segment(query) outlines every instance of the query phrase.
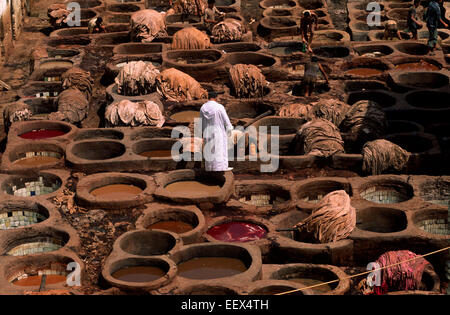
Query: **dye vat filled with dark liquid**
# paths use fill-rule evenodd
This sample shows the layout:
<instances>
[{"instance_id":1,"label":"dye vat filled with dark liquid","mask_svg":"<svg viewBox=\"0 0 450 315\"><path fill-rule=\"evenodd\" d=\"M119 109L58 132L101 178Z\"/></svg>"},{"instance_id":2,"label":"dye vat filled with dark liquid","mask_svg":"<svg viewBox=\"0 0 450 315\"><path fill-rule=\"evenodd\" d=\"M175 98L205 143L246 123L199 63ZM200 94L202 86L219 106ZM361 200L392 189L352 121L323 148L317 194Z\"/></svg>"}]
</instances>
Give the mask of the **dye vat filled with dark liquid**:
<instances>
[{"instance_id":1,"label":"dye vat filled with dark liquid","mask_svg":"<svg viewBox=\"0 0 450 315\"><path fill-rule=\"evenodd\" d=\"M156 280L162 277L166 274L162 269L156 267L148 266L137 266L133 267L129 267L121 269L113 273L112 277L119 280L129 282L151 282Z\"/></svg>"},{"instance_id":2,"label":"dye vat filled with dark liquid","mask_svg":"<svg viewBox=\"0 0 450 315\"><path fill-rule=\"evenodd\" d=\"M244 272L248 269L241 260L235 258L223 257L197 257L181 263L178 266L178 275L185 278L194 279L211 279L229 277Z\"/></svg>"},{"instance_id":3,"label":"dye vat filled with dark liquid","mask_svg":"<svg viewBox=\"0 0 450 315\"><path fill-rule=\"evenodd\" d=\"M346 74L360 76L372 76L379 75L383 73L383 71L377 69L369 68L356 68L346 71Z\"/></svg>"},{"instance_id":4,"label":"dye vat filled with dark liquid","mask_svg":"<svg viewBox=\"0 0 450 315\"><path fill-rule=\"evenodd\" d=\"M29 276L25 278L12 282L12 284L19 286L35 286L39 287L42 281L42 276L40 275L36 275L34 276ZM59 283L67 281L66 280L66 276L64 275L47 275L46 277L45 284L47 285Z\"/></svg>"},{"instance_id":5,"label":"dye vat filled with dark liquid","mask_svg":"<svg viewBox=\"0 0 450 315\"><path fill-rule=\"evenodd\" d=\"M159 229L168 231L173 232L179 234L185 233L195 228L190 224L182 221L178 221L172 220L174 221L160 221L149 226L148 225L148 229Z\"/></svg>"},{"instance_id":6,"label":"dye vat filled with dark liquid","mask_svg":"<svg viewBox=\"0 0 450 315\"><path fill-rule=\"evenodd\" d=\"M186 181L179 181L166 185L165 189L170 192L179 193L194 194L215 193L220 190L220 186L216 184L212 183L204 182L192 181L188 180Z\"/></svg>"},{"instance_id":7,"label":"dye vat filled with dark liquid","mask_svg":"<svg viewBox=\"0 0 450 315\"><path fill-rule=\"evenodd\" d=\"M96 197L105 198L129 198L135 196L139 194L144 190L136 186L127 184L110 184L112 185L107 185L93 190L89 193Z\"/></svg>"},{"instance_id":8,"label":"dye vat filled with dark liquid","mask_svg":"<svg viewBox=\"0 0 450 315\"><path fill-rule=\"evenodd\" d=\"M328 284L322 284L326 282L320 280L309 278L294 278L288 280L303 284L307 287L316 285L320 284L322 285L311 288L314 292L314 293L319 294L331 291L332 289L330 285Z\"/></svg>"},{"instance_id":9,"label":"dye vat filled with dark liquid","mask_svg":"<svg viewBox=\"0 0 450 315\"><path fill-rule=\"evenodd\" d=\"M37 130L34 130L21 134L20 137L26 139L33 140L37 140L51 138L61 136L67 133L65 132L60 130L46 129L41 129Z\"/></svg>"},{"instance_id":10,"label":"dye vat filled with dark liquid","mask_svg":"<svg viewBox=\"0 0 450 315\"><path fill-rule=\"evenodd\" d=\"M248 222L237 221L233 222L229 222L217 225L208 230L207 234L220 241L229 242L245 242L257 240L263 238L267 233L266 229L259 225Z\"/></svg>"},{"instance_id":11,"label":"dye vat filled with dark liquid","mask_svg":"<svg viewBox=\"0 0 450 315\"><path fill-rule=\"evenodd\" d=\"M171 150L149 150L151 151L146 151L139 153L139 155L150 158L162 158L171 157Z\"/></svg>"}]
</instances>

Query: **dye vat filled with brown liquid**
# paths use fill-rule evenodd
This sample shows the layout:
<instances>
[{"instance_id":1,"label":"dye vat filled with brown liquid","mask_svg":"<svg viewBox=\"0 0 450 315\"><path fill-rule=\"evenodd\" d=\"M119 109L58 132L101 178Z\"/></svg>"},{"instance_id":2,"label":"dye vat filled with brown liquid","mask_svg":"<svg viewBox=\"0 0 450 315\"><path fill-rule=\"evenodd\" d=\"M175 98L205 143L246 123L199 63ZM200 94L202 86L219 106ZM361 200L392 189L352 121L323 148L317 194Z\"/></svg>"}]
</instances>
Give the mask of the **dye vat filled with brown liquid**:
<instances>
[{"instance_id":1,"label":"dye vat filled with brown liquid","mask_svg":"<svg viewBox=\"0 0 450 315\"><path fill-rule=\"evenodd\" d=\"M383 73L383 71L381 70L376 69L372 68L366 68L362 67L360 68L356 68L346 71L346 74L358 76L364 76L366 77L379 75Z\"/></svg>"},{"instance_id":2,"label":"dye vat filled with brown liquid","mask_svg":"<svg viewBox=\"0 0 450 315\"><path fill-rule=\"evenodd\" d=\"M38 166L47 164L56 163L60 161L58 158L49 156L31 156L33 157L28 157L17 160L13 162L14 165L25 166Z\"/></svg>"},{"instance_id":3,"label":"dye vat filled with brown liquid","mask_svg":"<svg viewBox=\"0 0 450 315\"><path fill-rule=\"evenodd\" d=\"M218 184L204 182L192 181L186 180L188 181L178 181L165 186L166 191L177 193L194 194L217 193L221 188Z\"/></svg>"},{"instance_id":4,"label":"dye vat filled with brown liquid","mask_svg":"<svg viewBox=\"0 0 450 315\"><path fill-rule=\"evenodd\" d=\"M199 111L189 110L185 110L187 111L182 111L174 114L170 116L170 118L176 121L182 122L186 122L193 123L195 118L199 118L200 117L200 113Z\"/></svg>"},{"instance_id":5,"label":"dye vat filled with brown liquid","mask_svg":"<svg viewBox=\"0 0 450 315\"><path fill-rule=\"evenodd\" d=\"M139 194L144 190L136 186L127 184L110 184L112 185L107 185L93 190L89 193L96 197L105 198L105 199L110 198L129 198L135 196Z\"/></svg>"},{"instance_id":6,"label":"dye vat filled with brown liquid","mask_svg":"<svg viewBox=\"0 0 450 315\"><path fill-rule=\"evenodd\" d=\"M399 70L412 71L438 71L440 70L438 66L432 64L422 60L419 62L404 63L395 66L395 69Z\"/></svg>"},{"instance_id":7,"label":"dye vat filled with brown liquid","mask_svg":"<svg viewBox=\"0 0 450 315\"><path fill-rule=\"evenodd\" d=\"M12 282L12 284L19 286L35 286L39 287L41 284L42 280L42 276L40 275L36 275L32 276L29 276L25 278ZM66 276L64 275L47 275L46 277L45 284L47 285L59 283L67 281L66 280Z\"/></svg>"},{"instance_id":8,"label":"dye vat filled with brown liquid","mask_svg":"<svg viewBox=\"0 0 450 315\"><path fill-rule=\"evenodd\" d=\"M40 69L45 69L62 68L69 68L73 67L73 63L69 61L48 61L50 62L45 62L40 65L39 66Z\"/></svg>"},{"instance_id":9,"label":"dye vat filled with brown liquid","mask_svg":"<svg viewBox=\"0 0 450 315\"><path fill-rule=\"evenodd\" d=\"M235 258L223 257L197 257L181 263L178 266L178 275L185 278L194 279L213 279L233 276L244 272L248 269L241 260Z\"/></svg>"},{"instance_id":10,"label":"dye vat filled with brown liquid","mask_svg":"<svg viewBox=\"0 0 450 315\"><path fill-rule=\"evenodd\" d=\"M171 157L171 150L149 150L151 151L146 151L139 153L139 155L150 158L167 158Z\"/></svg>"},{"instance_id":11,"label":"dye vat filled with brown liquid","mask_svg":"<svg viewBox=\"0 0 450 315\"><path fill-rule=\"evenodd\" d=\"M173 232L179 234L185 233L194 229L194 228L191 224L181 221L177 221L173 220L175 221L161 221L148 226L148 229L159 229L168 231Z\"/></svg>"},{"instance_id":12,"label":"dye vat filled with brown liquid","mask_svg":"<svg viewBox=\"0 0 450 315\"><path fill-rule=\"evenodd\" d=\"M164 276L165 272L161 269L156 267L148 266L137 266L133 267L129 267L121 269L113 273L112 277L119 280L129 282L151 282L156 280Z\"/></svg>"},{"instance_id":13,"label":"dye vat filled with brown liquid","mask_svg":"<svg viewBox=\"0 0 450 315\"><path fill-rule=\"evenodd\" d=\"M303 284L307 287L320 284L322 285L315 287L314 287L310 289L314 291L314 293L319 294L331 291L332 289L329 284L323 284L325 282L320 280L309 278L294 278L288 280Z\"/></svg>"}]
</instances>

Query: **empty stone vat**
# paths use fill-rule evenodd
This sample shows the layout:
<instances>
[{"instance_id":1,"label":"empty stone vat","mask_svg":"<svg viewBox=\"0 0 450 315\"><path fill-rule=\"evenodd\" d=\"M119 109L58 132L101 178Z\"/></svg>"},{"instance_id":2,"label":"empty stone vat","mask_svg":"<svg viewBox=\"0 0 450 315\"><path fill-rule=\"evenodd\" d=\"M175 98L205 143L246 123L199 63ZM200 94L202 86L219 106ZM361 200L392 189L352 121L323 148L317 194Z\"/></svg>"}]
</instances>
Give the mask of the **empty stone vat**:
<instances>
[{"instance_id":1,"label":"empty stone vat","mask_svg":"<svg viewBox=\"0 0 450 315\"><path fill-rule=\"evenodd\" d=\"M163 50L163 44L161 43L125 43L118 45L113 49L113 53L116 55L144 55L161 53Z\"/></svg>"},{"instance_id":2,"label":"empty stone vat","mask_svg":"<svg viewBox=\"0 0 450 315\"><path fill-rule=\"evenodd\" d=\"M431 150L434 146L432 138L434 138L430 135L423 134L417 133L409 134L405 133L403 134L393 134L386 136L386 139L400 146L409 152L414 153L423 153Z\"/></svg>"},{"instance_id":3,"label":"empty stone vat","mask_svg":"<svg viewBox=\"0 0 450 315\"><path fill-rule=\"evenodd\" d=\"M407 183L401 180L391 179L380 179L376 180L372 180L368 183L364 185L360 188L360 196L364 199L371 202L382 204L389 204L400 203L408 200L412 198L414 194L413 187Z\"/></svg>"},{"instance_id":4,"label":"empty stone vat","mask_svg":"<svg viewBox=\"0 0 450 315\"><path fill-rule=\"evenodd\" d=\"M348 94L347 103L352 105L361 100L370 100L378 103L381 107L385 108L395 106L398 100L390 93L386 91L368 90L364 90L362 91L358 91L352 92Z\"/></svg>"},{"instance_id":5,"label":"empty stone vat","mask_svg":"<svg viewBox=\"0 0 450 315\"><path fill-rule=\"evenodd\" d=\"M122 173L100 173L84 177L77 183L76 199L79 204L88 207L99 207L105 209L114 209L129 208L144 204L152 200L151 196L154 190L154 185L152 180L148 177L140 174Z\"/></svg>"},{"instance_id":6,"label":"empty stone vat","mask_svg":"<svg viewBox=\"0 0 450 315\"><path fill-rule=\"evenodd\" d=\"M174 249L179 248L182 244L181 239L174 233L156 230L135 230L137 231L132 231L122 234L116 241L120 250L128 254L139 256L148 256L167 255L171 253Z\"/></svg>"},{"instance_id":7,"label":"empty stone vat","mask_svg":"<svg viewBox=\"0 0 450 315\"><path fill-rule=\"evenodd\" d=\"M390 208L376 207L369 207L357 211L357 222L356 227L361 230L366 231L380 233L390 233L399 232L405 230L407 226L407 220L406 215L404 211Z\"/></svg>"},{"instance_id":8,"label":"empty stone vat","mask_svg":"<svg viewBox=\"0 0 450 315\"><path fill-rule=\"evenodd\" d=\"M157 229L177 233L183 241L183 244L189 244L197 242L199 240L205 229L205 219L202 212L196 206L185 206L181 207L153 207L147 211L140 217L136 223L136 227L143 229L150 229L148 230Z\"/></svg>"},{"instance_id":9,"label":"empty stone vat","mask_svg":"<svg viewBox=\"0 0 450 315\"><path fill-rule=\"evenodd\" d=\"M77 134L74 140L75 141L85 140L96 139L100 138L105 139L122 140L124 137L124 133L121 131L114 129L109 129L105 128L99 129L90 129L82 128Z\"/></svg>"},{"instance_id":10,"label":"empty stone vat","mask_svg":"<svg viewBox=\"0 0 450 315\"><path fill-rule=\"evenodd\" d=\"M62 180L56 175L49 173L41 173L37 175L19 176L11 176L7 178L2 182L1 187L2 191L10 195L21 197L28 197L37 196L54 193L56 191L60 188L62 184Z\"/></svg>"},{"instance_id":11,"label":"empty stone vat","mask_svg":"<svg viewBox=\"0 0 450 315\"><path fill-rule=\"evenodd\" d=\"M339 268L334 266L328 265L298 264L290 264L285 266L284 266L270 274L269 278L272 279L286 280L302 284L303 286L312 290L314 294L335 295L344 295L350 288L350 282L345 273Z\"/></svg>"},{"instance_id":12,"label":"empty stone vat","mask_svg":"<svg viewBox=\"0 0 450 315\"><path fill-rule=\"evenodd\" d=\"M448 85L450 82L449 76L445 73L434 71L429 72L421 71L416 71L414 72L395 72L390 74L392 80L397 88L403 91L405 90L418 89L434 89L441 88Z\"/></svg>"},{"instance_id":13,"label":"empty stone vat","mask_svg":"<svg viewBox=\"0 0 450 315\"><path fill-rule=\"evenodd\" d=\"M252 283L247 289L249 295L274 295L291 291L296 291L286 295L314 295L313 291L309 289L302 289L306 287L306 286L302 284L298 283L293 283L292 281L278 280L259 280Z\"/></svg>"},{"instance_id":14,"label":"empty stone vat","mask_svg":"<svg viewBox=\"0 0 450 315\"><path fill-rule=\"evenodd\" d=\"M269 55L256 52L234 52L226 54L226 62L232 65L241 63L246 64L251 64L259 67L260 68L276 67L280 63L280 61Z\"/></svg>"},{"instance_id":15,"label":"empty stone vat","mask_svg":"<svg viewBox=\"0 0 450 315\"><path fill-rule=\"evenodd\" d=\"M293 36L298 34L298 27L297 23L294 19L289 17L268 16L260 19L260 26L263 30L259 32L261 36L265 36L269 35L273 38L278 36Z\"/></svg>"},{"instance_id":16,"label":"empty stone vat","mask_svg":"<svg viewBox=\"0 0 450 315\"><path fill-rule=\"evenodd\" d=\"M172 128L165 127L161 128L155 127L141 127L137 130L133 132L132 132L130 136L131 140L135 140L153 138L170 138L172 133Z\"/></svg>"},{"instance_id":17,"label":"empty stone vat","mask_svg":"<svg viewBox=\"0 0 450 315\"><path fill-rule=\"evenodd\" d=\"M413 91L405 95L405 99L408 104L414 107L421 108L429 110L430 109L446 109L450 108L450 93L446 92L435 91L429 90L420 90L418 91Z\"/></svg>"},{"instance_id":18,"label":"empty stone vat","mask_svg":"<svg viewBox=\"0 0 450 315\"><path fill-rule=\"evenodd\" d=\"M121 12L135 12L140 10L141 8L138 6L133 4L129 4L123 3L121 4L115 4L107 6L107 11L123 13Z\"/></svg>"},{"instance_id":19,"label":"empty stone vat","mask_svg":"<svg viewBox=\"0 0 450 315\"><path fill-rule=\"evenodd\" d=\"M259 3L260 7L264 9L272 8L276 9L280 9L293 8L298 6L296 2L292 0L264 0Z\"/></svg>"},{"instance_id":20,"label":"empty stone vat","mask_svg":"<svg viewBox=\"0 0 450 315\"><path fill-rule=\"evenodd\" d=\"M48 219L50 215L49 210L43 205L39 203L33 202L26 200L19 200L14 200L4 201L0 202L0 230L4 230L15 229L25 226L36 224L44 221Z\"/></svg>"},{"instance_id":21,"label":"empty stone vat","mask_svg":"<svg viewBox=\"0 0 450 315\"><path fill-rule=\"evenodd\" d=\"M246 205L252 206L261 209L261 211L266 211L273 208L278 209L282 209L288 207L290 204L292 199L291 192L284 187L280 185L268 183L249 183L245 184L235 184L235 193L237 201Z\"/></svg>"},{"instance_id":22,"label":"empty stone vat","mask_svg":"<svg viewBox=\"0 0 450 315\"><path fill-rule=\"evenodd\" d=\"M32 82L23 86L18 92L19 97L24 98L41 98L54 97L58 96L62 89L60 82Z\"/></svg>"},{"instance_id":23,"label":"empty stone vat","mask_svg":"<svg viewBox=\"0 0 450 315\"><path fill-rule=\"evenodd\" d=\"M301 118L284 117L272 116L267 116L257 121L250 126L254 127L260 133L271 134L273 130L277 127L279 136L290 136L297 133L297 132L305 122L305 120ZM262 128L266 128L265 130Z\"/></svg>"},{"instance_id":24,"label":"empty stone vat","mask_svg":"<svg viewBox=\"0 0 450 315\"><path fill-rule=\"evenodd\" d=\"M446 207L450 205L450 180L447 178L438 178L432 179L426 181L420 185L420 197L424 200L431 203L444 206Z\"/></svg>"},{"instance_id":25,"label":"empty stone vat","mask_svg":"<svg viewBox=\"0 0 450 315\"><path fill-rule=\"evenodd\" d=\"M297 42L291 42L293 41L289 42L273 42L269 43L268 48L269 52L277 56L290 56L295 53L301 53L302 49L301 45Z\"/></svg>"},{"instance_id":26,"label":"empty stone vat","mask_svg":"<svg viewBox=\"0 0 450 315\"><path fill-rule=\"evenodd\" d=\"M373 80L350 80L345 82L345 91L350 92L359 92L363 90L386 90L388 89L385 83L381 81Z\"/></svg>"},{"instance_id":27,"label":"empty stone vat","mask_svg":"<svg viewBox=\"0 0 450 315\"><path fill-rule=\"evenodd\" d=\"M449 219L448 211L444 209L429 209L425 210L420 210L413 213L412 219L414 226L425 232L434 236L441 237L450 237L450 231L448 219Z\"/></svg>"},{"instance_id":28,"label":"empty stone vat","mask_svg":"<svg viewBox=\"0 0 450 315\"><path fill-rule=\"evenodd\" d=\"M345 190L352 197L352 189L350 185L347 181L343 180L337 180L330 178L316 178L318 179L305 180L296 185L293 189L293 193L298 202L297 206L300 208L309 208L313 207L326 195L331 192L339 190Z\"/></svg>"},{"instance_id":29,"label":"empty stone vat","mask_svg":"<svg viewBox=\"0 0 450 315\"><path fill-rule=\"evenodd\" d=\"M2 255L13 256L24 256L42 253L47 253L56 251L65 246L68 242L70 238L69 234L62 231L52 229L48 229L44 232L38 233L35 232L30 235L21 235L21 237L9 239L1 248Z\"/></svg>"},{"instance_id":30,"label":"empty stone vat","mask_svg":"<svg viewBox=\"0 0 450 315\"><path fill-rule=\"evenodd\" d=\"M314 54L323 58L344 58L349 56L350 55L350 51L348 47L340 46L320 46L322 47L317 47L313 48L313 52Z\"/></svg>"},{"instance_id":31,"label":"empty stone vat","mask_svg":"<svg viewBox=\"0 0 450 315\"><path fill-rule=\"evenodd\" d=\"M425 44L417 43L402 42L402 43L397 44L393 47L399 51L405 54L414 55L424 55L428 53L428 48Z\"/></svg>"},{"instance_id":32,"label":"empty stone vat","mask_svg":"<svg viewBox=\"0 0 450 315\"><path fill-rule=\"evenodd\" d=\"M417 123L411 121L405 120L390 120L389 119L388 124L387 134L401 133L418 132L423 132L424 130L423 126Z\"/></svg>"},{"instance_id":33,"label":"empty stone vat","mask_svg":"<svg viewBox=\"0 0 450 315\"><path fill-rule=\"evenodd\" d=\"M392 54L394 51L390 46L384 45L361 45L357 46L352 47L359 55L372 54L384 56Z\"/></svg>"},{"instance_id":34,"label":"empty stone vat","mask_svg":"<svg viewBox=\"0 0 450 315\"><path fill-rule=\"evenodd\" d=\"M120 156L124 154L126 150L125 146L121 142L109 140L86 140L74 143L71 147L71 153L77 157L81 159L93 161L100 160L106 160L115 158Z\"/></svg>"},{"instance_id":35,"label":"empty stone vat","mask_svg":"<svg viewBox=\"0 0 450 315\"><path fill-rule=\"evenodd\" d=\"M236 42L232 43L226 43L214 45L214 48L223 51L227 53L236 52L241 52L248 51L255 52L261 50L261 48L258 44L251 42Z\"/></svg>"}]
</instances>

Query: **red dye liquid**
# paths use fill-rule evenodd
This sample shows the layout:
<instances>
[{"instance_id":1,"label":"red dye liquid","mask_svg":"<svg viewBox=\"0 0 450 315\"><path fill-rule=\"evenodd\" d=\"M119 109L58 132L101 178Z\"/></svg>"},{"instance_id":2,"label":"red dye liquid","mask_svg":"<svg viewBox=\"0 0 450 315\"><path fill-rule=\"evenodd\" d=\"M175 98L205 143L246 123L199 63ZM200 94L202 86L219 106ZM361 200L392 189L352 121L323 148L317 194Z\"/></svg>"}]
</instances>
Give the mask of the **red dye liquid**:
<instances>
[{"instance_id":1,"label":"red dye liquid","mask_svg":"<svg viewBox=\"0 0 450 315\"><path fill-rule=\"evenodd\" d=\"M59 136L64 135L66 132L59 130L45 129L41 129L39 130L35 130L21 134L20 137L25 138L23 139L37 140L42 139L51 138Z\"/></svg>"},{"instance_id":2,"label":"red dye liquid","mask_svg":"<svg viewBox=\"0 0 450 315\"><path fill-rule=\"evenodd\" d=\"M207 234L220 241L229 242L247 242L260 239L264 237L268 233L262 226L248 222L241 222L237 221L235 222L230 222L222 224L215 226L208 230Z\"/></svg>"}]
</instances>

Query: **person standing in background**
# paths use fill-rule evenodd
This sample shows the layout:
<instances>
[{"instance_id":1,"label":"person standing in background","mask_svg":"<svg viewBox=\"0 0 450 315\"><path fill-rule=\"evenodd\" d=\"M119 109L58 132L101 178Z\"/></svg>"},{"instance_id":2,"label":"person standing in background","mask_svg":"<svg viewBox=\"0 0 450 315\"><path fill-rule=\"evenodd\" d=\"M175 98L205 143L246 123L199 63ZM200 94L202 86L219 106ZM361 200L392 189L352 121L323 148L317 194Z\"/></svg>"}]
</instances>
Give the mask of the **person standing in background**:
<instances>
[{"instance_id":1,"label":"person standing in background","mask_svg":"<svg viewBox=\"0 0 450 315\"><path fill-rule=\"evenodd\" d=\"M441 15L440 4L444 0L436 0L440 2L438 3L434 0L432 0L429 4L425 14L425 18L427 26L429 32L429 36L428 43L429 53L433 53L438 40L438 32L437 30L440 22L446 28L449 26L442 20Z\"/></svg>"},{"instance_id":2,"label":"person standing in background","mask_svg":"<svg viewBox=\"0 0 450 315\"><path fill-rule=\"evenodd\" d=\"M413 5L409 8L407 19L408 30L412 35L412 39L417 40L418 38L418 31L422 26L422 24L418 21L417 14L417 9L420 4L421 0L414 0L414 1Z\"/></svg>"}]
</instances>

